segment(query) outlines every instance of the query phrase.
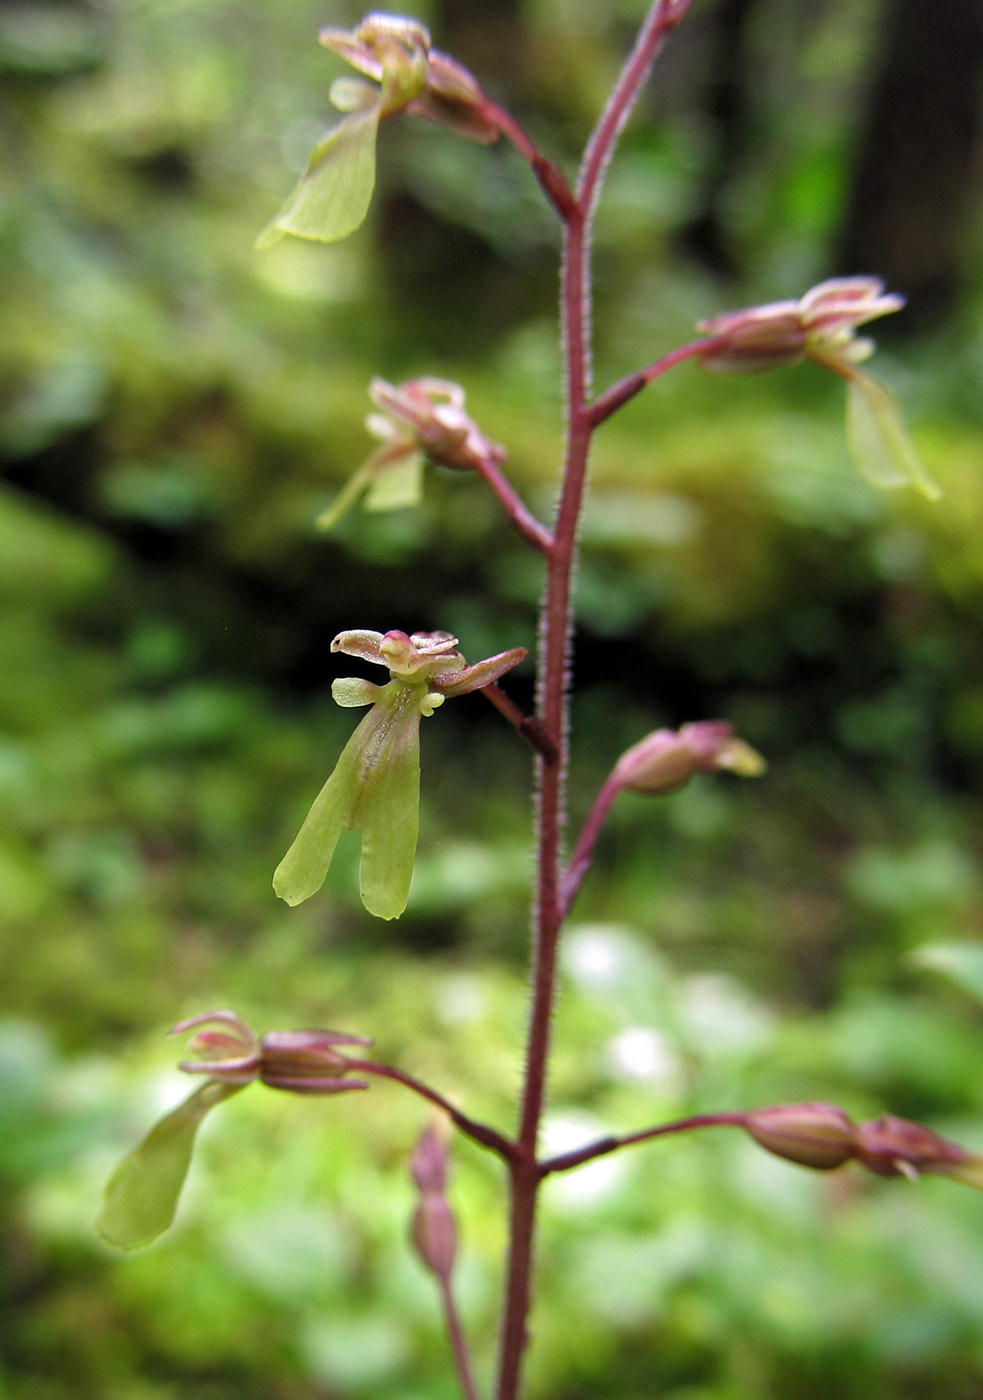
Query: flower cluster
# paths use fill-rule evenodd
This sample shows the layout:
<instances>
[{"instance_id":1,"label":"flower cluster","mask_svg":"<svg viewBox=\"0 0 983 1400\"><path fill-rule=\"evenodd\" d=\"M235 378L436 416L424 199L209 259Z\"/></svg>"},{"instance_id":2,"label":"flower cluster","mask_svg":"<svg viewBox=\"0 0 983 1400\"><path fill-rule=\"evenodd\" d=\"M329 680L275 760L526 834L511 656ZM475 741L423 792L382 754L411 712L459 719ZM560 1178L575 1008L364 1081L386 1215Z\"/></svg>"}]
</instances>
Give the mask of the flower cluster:
<instances>
[{"instance_id":1,"label":"flower cluster","mask_svg":"<svg viewBox=\"0 0 983 1400\"><path fill-rule=\"evenodd\" d=\"M467 70L450 57L431 48L429 31L420 21L396 15L372 13L351 32L329 27L322 30L319 41L372 81L342 77L331 86L329 98L347 116L328 131L315 148L303 178L257 241L257 248L269 247L286 234L324 242L340 241L360 226L366 215L375 183L375 144L380 120L405 110L445 126L457 133L486 144L494 141L499 134L479 85Z\"/></svg>"},{"instance_id":2,"label":"flower cluster","mask_svg":"<svg viewBox=\"0 0 983 1400\"><path fill-rule=\"evenodd\" d=\"M383 919L397 918L406 907L418 836L419 808L419 728L421 717L429 716L446 700L490 685L526 657L526 648L515 648L469 666L457 649L457 639L444 632L406 634L396 629L385 634L356 630L337 634L330 649L389 668L390 682L381 686L357 677L334 680L331 694L341 707L372 706L347 744L294 841L273 876L274 889L288 904L295 905L314 895L324 882L342 828L362 829L360 892L365 909Z\"/></svg>"},{"instance_id":3,"label":"flower cluster","mask_svg":"<svg viewBox=\"0 0 983 1400\"><path fill-rule=\"evenodd\" d=\"M819 1170L832 1170L853 1159L879 1176L903 1176L914 1179L923 1174L942 1175L983 1190L983 1157L969 1152L916 1123L889 1114L857 1125L837 1106L820 1102L762 1108L744 1116L743 1125L756 1142L767 1150L790 1161Z\"/></svg>"},{"instance_id":4,"label":"flower cluster","mask_svg":"<svg viewBox=\"0 0 983 1400\"><path fill-rule=\"evenodd\" d=\"M709 337L698 358L707 369L736 372L755 372L796 363L807 357L847 380L847 436L851 452L861 473L877 486L888 487L913 484L932 500L940 493L924 470L904 428L898 406L886 385L857 366L871 356L875 347L871 338L855 336L858 327L876 318L901 310L905 298L885 291L881 279L861 276L826 280L809 291L798 301L781 301L722 314L698 323L697 329Z\"/></svg>"},{"instance_id":5,"label":"flower cluster","mask_svg":"<svg viewBox=\"0 0 983 1400\"><path fill-rule=\"evenodd\" d=\"M332 528L364 491L364 509L379 512L419 504L422 496L422 476L424 461L457 470L480 470L483 463L500 464L506 457L505 449L485 436L465 411L465 391L454 382L432 377L422 377L394 386L379 377L371 380L369 395L381 412L368 414L365 425L380 443L317 522L321 529Z\"/></svg>"}]
</instances>

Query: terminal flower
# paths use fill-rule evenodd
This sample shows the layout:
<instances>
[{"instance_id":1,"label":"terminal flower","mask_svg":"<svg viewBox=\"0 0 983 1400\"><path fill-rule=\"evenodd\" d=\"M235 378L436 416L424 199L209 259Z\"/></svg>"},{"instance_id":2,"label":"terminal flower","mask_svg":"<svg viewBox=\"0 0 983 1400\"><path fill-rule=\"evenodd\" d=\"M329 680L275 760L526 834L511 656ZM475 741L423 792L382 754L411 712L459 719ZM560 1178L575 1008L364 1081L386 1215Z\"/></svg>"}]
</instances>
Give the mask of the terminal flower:
<instances>
[{"instance_id":1,"label":"terminal flower","mask_svg":"<svg viewBox=\"0 0 983 1400\"><path fill-rule=\"evenodd\" d=\"M939 490L924 471L905 429L897 403L886 384L857 367L874 353L874 341L856 335L857 327L903 308L904 297L885 291L883 282L876 277L861 276L831 279L815 286L798 301L781 301L722 314L698 323L697 329L710 337L699 357L705 368L737 372L755 372L796 363L808 357L847 380L847 434L850 450L861 473L876 486L889 487L913 484L931 499L938 499Z\"/></svg>"},{"instance_id":2,"label":"terminal flower","mask_svg":"<svg viewBox=\"0 0 983 1400\"><path fill-rule=\"evenodd\" d=\"M371 631L348 631L336 635L330 649L388 668L391 680L383 686L358 678L335 679L331 690L336 703L345 707L372 706L348 742L296 838L274 874L274 891L291 906L306 900L323 885L342 828L362 829L360 884L362 901L368 911L385 920L400 916L406 906L418 836L419 804L419 727L422 716L430 716L445 700L490 685L527 656L525 648L515 648L470 666L457 650L457 639L444 632L406 634L396 629L385 634Z\"/></svg>"},{"instance_id":3,"label":"terminal flower","mask_svg":"<svg viewBox=\"0 0 983 1400\"><path fill-rule=\"evenodd\" d=\"M428 28L413 18L372 12L352 31L328 27L321 31L320 42L344 59L368 79L340 78L329 91L330 102L347 115L324 135L312 153L307 171L276 216L256 240L258 249L269 247L286 234L323 242L339 241L358 228L366 216L375 183L375 149L379 120L405 110L446 126L457 133L488 144L496 139L500 131L485 111L485 99L474 77L453 59L431 48Z\"/></svg>"},{"instance_id":4,"label":"terminal flower","mask_svg":"<svg viewBox=\"0 0 983 1400\"><path fill-rule=\"evenodd\" d=\"M370 511L384 511L418 504L422 496L422 476L424 461L459 470L477 470L482 462L502 463L506 450L486 437L465 411L465 391L454 382L432 377L415 378L396 387L377 377L372 379L368 393L381 412L369 413L365 425L380 443L345 486L333 504L317 520L318 528L331 529L364 491L364 507Z\"/></svg>"}]
</instances>

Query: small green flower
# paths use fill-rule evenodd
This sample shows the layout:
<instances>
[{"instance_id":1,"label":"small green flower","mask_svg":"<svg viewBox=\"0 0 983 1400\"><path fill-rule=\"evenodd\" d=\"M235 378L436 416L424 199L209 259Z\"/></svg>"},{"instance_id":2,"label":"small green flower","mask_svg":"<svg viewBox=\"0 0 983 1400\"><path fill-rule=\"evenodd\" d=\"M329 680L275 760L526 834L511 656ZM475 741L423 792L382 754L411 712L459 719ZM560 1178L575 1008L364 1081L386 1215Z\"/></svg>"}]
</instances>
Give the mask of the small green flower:
<instances>
[{"instance_id":1,"label":"small green flower","mask_svg":"<svg viewBox=\"0 0 983 1400\"><path fill-rule=\"evenodd\" d=\"M196 1030L189 1047L197 1058L179 1063L187 1074L208 1076L204 1084L155 1124L141 1142L122 1159L107 1184L96 1228L101 1237L114 1248L129 1250L148 1245L171 1226L189 1167L198 1129L210 1110L255 1081L286 1092L324 1096L368 1088L367 1080L348 1077L356 1065L338 1051L337 1046L367 1046L373 1042L363 1037L327 1030L301 1030L271 1033L260 1039L233 1011L217 1010L188 1018L172 1028L170 1035Z\"/></svg>"},{"instance_id":2,"label":"small green flower","mask_svg":"<svg viewBox=\"0 0 983 1400\"><path fill-rule=\"evenodd\" d=\"M860 473L875 486L891 488L911 484L933 501L942 493L925 471L905 429L899 408L889 389L874 376L857 367L874 353L874 341L854 334L858 326L903 308L904 297L886 292L880 279L863 276L831 279L814 287L798 301L782 301L722 314L699 323L697 329L711 338L699 358L706 368L734 372L755 372L798 362L808 357L847 380L847 441Z\"/></svg>"},{"instance_id":3,"label":"small green flower","mask_svg":"<svg viewBox=\"0 0 983 1400\"><path fill-rule=\"evenodd\" d=\"M419 808L419 724L447 699L489 685L525 658L527 650L518 647L469 667L456 649L458 640L445 633L408 635L396 629L385 634L369 631L345 631L334 638L330 648L389 668L391 681L381 686L356 678L335 679L331 690L336 703L345 707L372 706L346 745L332 773L314 803L298 835L275 872L273 882L277 895L293 907L313 895L323 884L342 828L362 830L360 890L367 911L383 919L397 918L406 907L418 836Z\"/></svg>"},{"instance_id":4,"label":"small green flower","mask_svg":"<svg viewBox=\"0 0 983 1400\"><path fill-rule=\"evenodd\" d=\"M368 414L365 421L369 432L380 442L327 509L317 518L318 529L331 529L364 492L364 509L377 512L418 505L422 498L424 461L461 471L480 470L483 463L500 464L506 457L505 449L489 440L465 412L465 391L454 382L427 376L394 386L377 376L370 382L369 395L380 411Z\"/></svg>"},{"instance_id":5,"label":"small green flower","mask_svg":"<svg viewBox=\"0 0 983 1400\"><path fill-rule=\"evenodd\" d=\"M375 184L375 146L380 119L406 110L446 126L458 133L487 144L498 138L498 129L485 113L485 98L472 75L448 56L431 49L429 32L421 22L402 16L376 13L367 15L356 29L349 31L326 27L319 40L371 80L338 78L329 91L330 101L348 115L322 137L313 152L306 172L276 216L257 238L256 248L267 249L287 234L319 242L341 241L361 225L366 216Z\"/></svg>"}]
</instances>

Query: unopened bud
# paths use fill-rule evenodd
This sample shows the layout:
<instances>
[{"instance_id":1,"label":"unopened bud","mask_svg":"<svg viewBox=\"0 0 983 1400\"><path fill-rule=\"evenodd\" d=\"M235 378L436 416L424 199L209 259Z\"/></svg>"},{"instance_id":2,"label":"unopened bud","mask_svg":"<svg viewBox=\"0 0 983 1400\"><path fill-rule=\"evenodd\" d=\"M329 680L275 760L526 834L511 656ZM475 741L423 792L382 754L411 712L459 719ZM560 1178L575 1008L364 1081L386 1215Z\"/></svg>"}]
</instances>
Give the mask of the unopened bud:
<instances>
[{"instance_id":1,"label":"unopened bud","mask_svg":"<svg viewBox=\"0 0 983 1400\"><path fill-rule=\"evenodd\" d=\"M776 1106L756 1110L746 1115L743 1125L755 1141L769 1152L801 1165L820 1170L830 1170L842 1165L854 1155L856 1129L847 1115L835 1106L820 1101L800 1104Z\"/></svg>"},{"instance_id":2,"label":"unopened bud","mask_svg":"<svg viewBox=\"0 0 983 1400\"><path fill-rule=\"evenodd\" d=\"M446 1146L439 1133L432 1127L428 1127L421 1135L411 1159L411 1174L420 1193L436 1192L441 1193L446 1189L448 1170L448 1154Z\"/></svg>"},{"instance_id":3,"label":"unopened bud","mask_svg":"<svg viewBox=\"0 0 983 1400\"><path fill-rule=\"evenodd\" d=\"M616 765L613 776L620 787L643 793L663 795L677 791L698 774L725 768L742 776L757 776L765 770L765 763L760 754L735 736L731 725L723 721L704 721L684 725L677 731L665 729L654 731L623 754Z\"/></svg>"},{"instance_id":4,"label":"unopened bud","mask_svg":"<svg viewBox=\"0 0 983 1400\"><path fill-rule=\"evenodd\" d=\"M431 1126L421 1136L411 1160L411 1173L420 1195L412 1220L411 1234L416 1251L426 1267L445 1282L449 1279L456 1255L457 1233L454 1215L445 1195L448 1170L448 1156L445 1144L437 1131Z\"/></svg>"},{"instance_id":5,"label":"unopened bud","mask_svg":"<svg viewBox=\"0 0 983 1400\"><path fill-rule=\"evenodd\" d=\"M453 1213L445 1197L440 1194L429 1192L422 1195L415 1210L412 1223L412 1239L420 1259L435 1275L445 1281L450 1277L456 1255L457 1235Z\"/></svg>"}]
</instances>

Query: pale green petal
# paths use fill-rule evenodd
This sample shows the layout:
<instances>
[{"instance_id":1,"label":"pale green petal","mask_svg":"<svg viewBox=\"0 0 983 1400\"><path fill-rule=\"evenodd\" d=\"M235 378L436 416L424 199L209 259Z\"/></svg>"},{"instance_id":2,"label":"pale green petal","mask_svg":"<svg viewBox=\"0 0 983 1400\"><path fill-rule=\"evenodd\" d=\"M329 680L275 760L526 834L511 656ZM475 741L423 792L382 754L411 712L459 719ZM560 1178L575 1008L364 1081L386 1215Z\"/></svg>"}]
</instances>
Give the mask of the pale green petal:
<instances>
[{"instance_id":1,"label":"pale green petal","mask_svg":"<svg viewBox=\"0 0 983 1400\"><path fill-rule=\"evenodd\" d=\"M351 112L364 109L380 102L380 93L377 87L362 80L342 77L335 80L329 90L329 99L335 107L344 112Z\"/></svg>"},{"instance_id":2,"label":"pale green petal","mask_svg":"<svg viewBox=\"0 0 983 1400\"><path fill-rule=\"evenodd\" d=\"M352 113L328 132L315 148L307 171L280 211L258 238L256 247L264 250L285 234L323 242L341 241L359 227L366 217L375 182L375 146L381 107L377 104Z\"/></svg>"},{"instance_id":3,"label":"pale green petal","mask_svg":"<svg viewBox=\"0 0 983 1400\"><path fill-rule=\"evenodd\" d=\"M422 453L413 452L401 460L385 467L374 475L365 498L364 507L367 511L380 512L420 505L423 497L423 476L424 458Z\"/></svg>"},{"instance_id":4,"label":"pale green petal","mask_svg":"<svg viewBox=\"0 0 983 1400\"><path fill-rule=\"evenodd\" d=\"M419 754L420 692L396 680L385 687L391 697L381 724L362 754L362 778L352 824L363 828L360 874L360 892L365 908L380 919L397 918L406 907L418 838L420 771Z\"/></svg>"},{"instance_id":5,"label":"pale green petal","mask_svg":"<svg viewBox=\"0 0 983 1400\"><path fill-rule=\"evenodd\" d=\"M344 708L357 708L375 703L379 698L382 687L377 684L362 678L347 677L337 678L332 682L331 691L335 703Z\"/></svg>"},{"instance_id":6,"label":"pale green petal","mask_svg":"<svg viewBox=\"0 0 983 1400\"><path fill-rule=\"evenodd\" d=\"M357 792L357 766L367 727L373 719L375 709L365 716L348 741L332 773L316 798L297 836L274 873L273 886L275 893L290 906L295 906L315 894L323 884L343 826L352 824L349 818Z\"/></svg>"},{"instance_id":7,"label":"pale green petal","mask_svg":"<svg viewBox=\"0 0 983 1400\"><path fill-rule=\"evenodd\" d=\"M109 1245L127 1250L149 1244L171 1225L190 1162L196 1133L203 1119L212 1108L244 1087L211 1080L155 1125L141 1143L121 1161L106 1187L103 1207L97 1222L98 1233Z\"/></svg>"},{"instance_id":8,"label":"pale green petal","mask_svg":"<svg viewBox=\"0 0 983 1400\"><path fill-rule=\"evenodd\" d=\"M850 375L847 386L847 440L858 469L867 480L879 487L896 487L912 483L930 499L938 499L941 492L927 475L905 430L898 405L887 387L871 375L857 371Z\"/></svg>"}]
</instances>

